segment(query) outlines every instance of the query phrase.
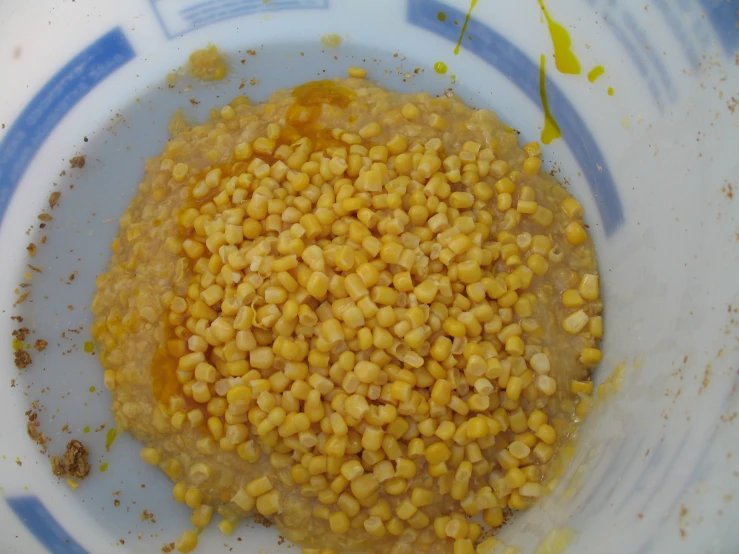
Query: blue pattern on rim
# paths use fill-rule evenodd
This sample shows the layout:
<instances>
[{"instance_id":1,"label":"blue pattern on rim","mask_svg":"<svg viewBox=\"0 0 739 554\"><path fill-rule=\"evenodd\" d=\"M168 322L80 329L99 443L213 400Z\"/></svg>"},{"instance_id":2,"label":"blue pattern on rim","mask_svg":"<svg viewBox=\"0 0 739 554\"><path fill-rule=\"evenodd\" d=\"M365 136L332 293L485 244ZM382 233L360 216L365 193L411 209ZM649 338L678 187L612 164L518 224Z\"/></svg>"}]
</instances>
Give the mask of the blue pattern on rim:
<instances>
[{"instance_id":1,"label":"blue pattern on rim","mask_svg":"<svg viewBox=\"0 0 739 554\"><path fill-rule=\"evenodd\" d=\"M739 1L735 0L698 0L698 3L701 5L726 53L732 56L739 47Z\"/></svg>"},{"instance_id":2,"label":"blue pattern on rim","mask_svg":"<svg viewBox=\"0 0 739 554\"><path fill-rule=\"evenodd\" d=\"M607 237L611 235L624 223L623 207L614 181L604 156L582 118L563 92L551 79L547 78L546 83L549 106L560 126L563 139L569 147L581 168L596 201ZM539 104L539 67L520 50L496 31L472 18L469 22L466 33L473 40L462 40L462 46L502 73L535 103ZM422 28L456 43L459 36L460 27L453 25L451 21L464 21L464 13L445 4L432 0L409 0L407 18L408 23ZM436 16L441 10L447 14L446 22L441 22Z\"/></svg>"},{"instance_id":3,"label":"blue pattern on rim","mask_svg":"<svg viewBox=\"0 0 739 554\"><path fill-rule=\"evenodd\" d=\"M181 0L177 3L168 2L164 0L148 0L164 33L170 40L205 26L237 17L264 12L313 9L327 9L329 5L329 0L252 0Z\"/></svg>"},{"instance_id":4,"label":"blue pattern on rim","mask_svg":"<svg viewBox=\"0 0 739 554\"><path fill-rule=\"evenodd\" d=\"M87 554L86 550L70 535L65 531L39 499L35 496L23 496L19 497L10 497L6 499L9 506L33 536L53 554Z\"/></svg>"},{"instance_id":5,"label":"blue pattern on rim","mask_svg":"<svg viewBox=\"0 0 739 554\"><path fill-rule=\"evenodd\" d=\"M54 75L33 98L14 122L0 144L0 221L3 216L14 191L32 160L44 142L67 113L90 91L112 73L133 58L135 53L120 27L116 27L83 50Z\"/></svg>"}]
</instances>

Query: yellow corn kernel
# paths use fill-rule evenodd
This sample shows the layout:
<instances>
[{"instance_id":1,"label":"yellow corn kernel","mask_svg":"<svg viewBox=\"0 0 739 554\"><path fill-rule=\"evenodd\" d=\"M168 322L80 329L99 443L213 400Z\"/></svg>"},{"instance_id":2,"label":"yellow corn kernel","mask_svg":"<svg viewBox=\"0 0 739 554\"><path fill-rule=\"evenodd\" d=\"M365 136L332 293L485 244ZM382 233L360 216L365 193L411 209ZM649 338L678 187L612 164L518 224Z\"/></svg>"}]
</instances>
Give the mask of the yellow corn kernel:
<instances>
[{"instance_id":1,"label":"yellow corn kernel","mask_svg":"<svg viewBox=\"0 0 739 554\"><path fill-rule=\"evenodd\" d=\"M562 322L562 328L567 332L573 334L577 334L588 324L589 316L581 309L567 316Z\"/></svg>"},{"instance_id":2,"label":"yellow corn kernel","mask_svg":"<svg viewBox=\"0 0 739 554\"><path fill-rule=\"evenodd\" d=\"M366 69L358 67L349 67L348 72L348 76L351 78L357 78L362 79L366 77L367 73Z\"/></svg>"},{"instance_id":3,"label":"yellow corn kernel","mask_svg":"<svg viewBox=\"0 0 739 554\"><path fill-rule=\"evenodd\" d=\"M380 484L372 474L365 474L351 481L350 485L352 493L357 500L361 501L369 497L376 492Z\"/></svg>"},{"instance_id":4,"label":"yellow corn kernel","mask_svg":"<svg viewBox=\"0 0 739 554\"><path fill-rule=\"evenodd\" d=\"M565 228L565 235L568 242L574 246L582 244L587 238L587 234L585 230L580 223L576 222L570 222Z\"/></svg>"},{"instance_id":5,"label":"yellow corn kernel","mask_svg":"<svg viewBox=\"0 0 739 554\"><path fill-rule=\"evenodd\" d=\"M583 348L579 357L579 361L589 367L593 367L599 363L602 358L602 353L600 349L594 348Z\"/></svg>"},{"instance_id":6,"label":"yellow corn kernel","mask_svg":"<svg viewBox=\"0 0 739 554\"><path fill-rule=\"evenodd\" d=\"M453 546L453 554L475 554L475 548L471 539L455 539Z\"/></svg>"},{"instance_id":7,"label":"yellow corn kernel","mask_svg":"<svg viewBox=\"0 0 739 554\"><path fill-rule=\"evenodd\" d=\"M578 308L583 305L583 299L580 293L576 290L572 289L567 289L562 294L562 303L565 307L570 308Z\"/></svg>"},{"instance_id":8,"label":"yellow corn kernel","mask_svg":"<svg viewBox=\"0 0 739 554\"><path fill-rule=\"evenodd\" d=\"M263 475L263 476L257 478L248 483L246 487L246 491L249 495L253 497L257 497L268 492L273 489L271 482L267 476Z\"/></svg>"},{"instance_id":9,"label":"yellow corn kernel","mask_svg":"<svg viewBox=\"0 0 739 554\"><path fill-rule=\"evenodd\" d=\"M186 553L192 552L196 547L198 543L198 538L196 534L190 531L184 531L178 538L174 543L175 547L179 552Z\"/></svg>"},{"instance_id":10,"label":"yellow corn kernel","mask_svg":"<svg viewBox=\"0 0 739 554\"><path fill-rule=\"evenodd\" d=\"M445 444L440 442L430 445L426 450L425 457L429 464L434 465L447 461L451 456L451 452Z\"/></svg>"},{"instance_id":11,"label":"yellow corn kernel","mask_svg":"<svg viewBox=\"0 0 739 554\"><path fill-rule=\"evenodd\" d=\"M540 439L546 444L551 446L556 442L557 434L553 427L548 424L542 424L536 432L536 436Z\"/></svg>"},{"instance_id":12,"label":"yellow corn kernel","mask_svg":"<svg viewBox=\"0 0 739 554\"><path fill-rule=\"evenodd\" d=\"M562 209L569 218L573 219L581 217L583 214L583 209L579 202L573 198L569 197L562 201L561 206Z\"/></svg>"},{"instance_id":13,"label":"yellow corn kernel","mask_svg":"<svg viewBox=\"0 0 739 554\"><path fill-rule=\"evenodd\" d=\"M589 331L591 336L595 339L599 339L603 337L603 323L602 316L596 316L590 318L589 323Z\"/></svg>"},{"instance_id":14,"label":"yellow corn kernel","mask_svg":"<svg viewBox=\"0 0 739 554\"><path fill-rule=\"evenodd\" d=\"M584 274L580 282L578 290L581 297L586 300L591 301L596 301L599 297L599 280L597 275L591 274Z\"/></svg>"},{"instance_id":15,"label":"yellow corn kernel","mask_svg":"<svg viewBox=\"0 0 739 554\"><path fill-rule=\"evenodd\" d=\"M580 394L591 395L593 391L593 381L582 381L572 380L571 385L571 392L574 394Z\"/></svg>"},{"instance_id":16,"label":"yellow corn kernel","mask_svg":"<svg viewBox=\"0 0 739 554\"><path fill-rule=\"evenodd\" d=\"M332 513L329 518L329 523L332 531L337 534L343 534L348 532L350 527L350 521L348 516L342 511L338 511Z\"/></svg>"}]
</instances>

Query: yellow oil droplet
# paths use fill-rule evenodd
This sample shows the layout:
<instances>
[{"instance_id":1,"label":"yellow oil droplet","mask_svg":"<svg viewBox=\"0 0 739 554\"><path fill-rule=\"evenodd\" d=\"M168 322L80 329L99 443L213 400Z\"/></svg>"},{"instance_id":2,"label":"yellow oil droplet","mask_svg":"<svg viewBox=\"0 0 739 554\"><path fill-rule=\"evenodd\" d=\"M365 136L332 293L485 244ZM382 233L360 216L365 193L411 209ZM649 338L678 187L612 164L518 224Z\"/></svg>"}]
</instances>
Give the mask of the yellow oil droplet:
<instances>
[{"instance_id":1,"label":"yellow oil droplet","mask_svg":"<svg viewBox=\"0 0 739 554\"><path fill-rule=\"evenodd\" d=\"M342 41L341 37L336 34L325 34L321 36L321 43L328 48L337 48L341 45Z\"/></svg>"},{"instance_id":2,"label":"yellow oil droplet","mask_svg":"<svg viewBox=\"0 0 739 554\"><path fill-rule=\"evenodd\" d=\"M541 102L545 117L544 127L541 134L541 141L545 144L549 144L555 139L561 137L561 132L559 126L553 117L549 109L547 96L546 93L546 73L545 69L546 57L541 54L540 65L540 81L539 85Z\"/></svg>"},{"instance_id":3,"label":"yellow oil droplet","mask_svg":"<svg viewBox=\"0 0 739 554\"><path fill-rule=\"evenodd\" d=\"M108 462L104 462L100 464L99 468L100 472L104 472L107 471L108 467Z\"/></svg>"},{"instance_id":4,"label":"yellow oil droplet","mask_svg":"<svg viewBox=\"0 0 739 554\"><path fill-rule=\"evenodd\" d=\"M445 74L447 71L447 66L444 62L440 61L439 61L434 64L434 70L439 74Z\"/></svg>"},{"instance_id":5,"label":"yellow oil droplet","mask_svg":"<svg viewBox=\"0 0 739 554\"><path fill-rule=\"evenodd\" d=\"M439 11L437 15L437 19L442 22L445 22L447 18L445 12L441 11Z\"/></svg>"},{"instance_id":6,"label":"yellow oil droplet","mask_svg":"<svg viewBox=\"0 0 739 554\"><path fill-rule=\"evenodd\" d=\"M555 65L560 72L567 74L580 74L581 71L579 62L571 48L571 39L567 30L561 25L553 20L550 16L542 0L538 0L540 6L547 22L554 49Z\"/></svg>"},{"instance_id":7,"label":"yellow oil droplet","mask_svg":"<svg viewBox=\"0 0 739 554\"><path fill-rule=\"evenodd\" d=\"M112 428L107 431L106 438L106 451L109 451L111 446L115 442L117 435L117 430L114 428Z\"/></svg>"},{"instance_id":8,"label":"yellow oil droplet","mask_svg":"<svg viewBox=\"0 0 739 554\"><path fill-rule=\"evenodd\" d=\"M89 392L94 393L96 391L96 387L95 386L92 386L89 388Z\"/></svg>"},{"instance_id":9,"label":"yellow oil droplet","mask_svg":"<svg viewBox=\"0 0 739 554\"><path fill-rule=\"evenodd\" d=\"M454 51L455 55L459 54L461 45L467 29L469 21L470 21L472 12L478 0L471 0L470 7L467 13L456 45Z\"/></svg>"},{"instance_id":10,"label":"yellow oil droplet","mask_svg":"<svg viewBox=\"0 0 739 554\"><path fill-rule=\"evenodd\" d=\"M609 96L613 96L615 93L613 87L609 87L607 91L607 92Z\"/></svg>"},{"instance_id":11,"label":"yellow oil droplet","mask_svg":"<svg viewBox=\"0 0 739 554\"><path fill-rule=\"evenodd\" d=\"M588 80L592 83L596 81L598 77L600 77L604 72L605 71L603 66L599 65L594 67L593 67L590 71L587 76Z\"/></svg>"},{"instance_id":12,"label":"yellow oil droplet","mask_svg":"<svg viewBox=\"0 0 739 554\"><path fill-rule=\"evenodd\" d=\"M83 429L83 433L85 433L85 434L89 433L91 429L90 428L89 426L85 426Z\"/></svg>"},{"instance_id":13,"label":"yellow oil droplet","mask_svg":"<svg viewBox=\"0 0 739 554\"><path fill-rule=\"evenodd\" d=\"M12 342L12 349L15 351L21 350L24 346L23 342L18 339L14 339Z\"/></svg>"},{"instance_id":14,"label":"yellow oil droplet","mask_svg":"<svg viewBox=\"0 0 739 554\"><path fill-rule=\"evenodd\" d=\"M86 353L90 353L94 351L95 347L94 343L90 341L86 341L84 344L83 348Z\"/></svg>"}]
</instances>

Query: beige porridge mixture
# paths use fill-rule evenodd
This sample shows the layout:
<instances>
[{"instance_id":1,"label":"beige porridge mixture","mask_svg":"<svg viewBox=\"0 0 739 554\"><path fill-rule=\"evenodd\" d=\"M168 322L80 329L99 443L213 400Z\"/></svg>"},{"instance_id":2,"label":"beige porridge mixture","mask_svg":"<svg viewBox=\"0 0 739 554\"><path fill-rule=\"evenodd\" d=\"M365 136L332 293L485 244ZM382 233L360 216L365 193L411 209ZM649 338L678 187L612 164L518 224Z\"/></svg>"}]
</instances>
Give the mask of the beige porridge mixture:
<instances>
[{"instance_id":1,"label":"beige porridge mixture","mask_svg":"<svg viewBox=\"0 0 739 554\"><path fill-rule=\"evenodd\" d=\"M525 510L547 491L554 455L590 406L591 372L601 359L602 308L595 250L582 219L582 207L555 179L542 172L539 144L517 145L517 135L488 110L472 110L453 98L391 92L364 79L364 70L352 68L349 79L316 82L277 92L260 105L241 97L213 112L209 121L189 128L180 117L161 156L149 160L137 194L122 216L107 272L98 277L93 329L118 425L146 445L140 455L174 480L173 498L192 509L192 525L203 529L216 515L222 532L229 535L242 517L258 514L274 522L284 536L304 546L304 552L358 551L488 553L498 544L488 536L516 511ZM176 544L185 553L196 547L197 533L187 531Z\"/></svg>"}]
</instances>

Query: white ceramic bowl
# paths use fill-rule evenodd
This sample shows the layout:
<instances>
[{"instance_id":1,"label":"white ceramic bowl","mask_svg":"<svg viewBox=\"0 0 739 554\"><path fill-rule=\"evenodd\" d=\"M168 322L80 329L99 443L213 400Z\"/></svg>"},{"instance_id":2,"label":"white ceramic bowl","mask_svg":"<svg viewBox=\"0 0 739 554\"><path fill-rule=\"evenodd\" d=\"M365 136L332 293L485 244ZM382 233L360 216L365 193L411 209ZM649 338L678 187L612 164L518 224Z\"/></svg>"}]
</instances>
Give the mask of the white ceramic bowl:
<instances>
[{"instance_id":1,"label":"white ceramic bowl","mask_svg":"<svg viewBox=\"0 0 739 554\"><path fill-rule=\"evenodd\" d=\"M552 529L572 529L569 553L733 553L739 551L739 399L739 292L738 159L739 37L736 0L620 2L547 0L549 15L568 30L583 73L569 76L556 70L546 21L537 2L478 2L454 55L469 3L410 0L109 0L36 1L0 3L0 56L4 78L0 107L0 241L5 269L0 275L3 381L0 385L0 481L5 502L0 502L2 552L157 552L187 527L188 510L172 501L169 479L141 462L131 438L120 435L107 452L106 437L113 424L97 358L82 347L89 339L89 303L96 275L103 271L120 215L143 173L143 161L161 150L170 116L176 107L203 118L209 107L244 92L259 101L271 91L318 78L343 76L350 65L366 66L370 78L392 89L440 93L449 88L471 105L492 108L527 141L539 139L544 120L540 95L540 55L547 56L546 93L563 136L545 147L546 168L555 170L582 203L599 252L606 307L605 357L595 376L600 383L622 364L623 384L586 422L576 457L554 493L502 530L504 541L532 553ZM26 435L28 409L36 410L51 453L60 453L70 438L81 438L91 449L94 473L74 492L52 476L48 459ZM223 83L166 88L165 75L210 41L229 55L231 74ZM272 530L245 526L229 539L210 528L201 538L201 551L287 551ZM14 314L50 346L19 372L12 364L11 331L19 326ZM330 50L319 41L326 32L341 35L342 46ZM46 202L52 191L62 191L58 207L50 211ZM600 64L606 72L592 84L585 75ZM86 155L85 168L70 169L69 158ZM432 70L438 60L450 67L444 76ZM35 241L38 253L31 261L25 247ZM54 216L41 230L40 212ZM24 303L13 307L23 292L31 292ZM144 509L155 517L141 521Z\"/></svg>"}]
</instances>

